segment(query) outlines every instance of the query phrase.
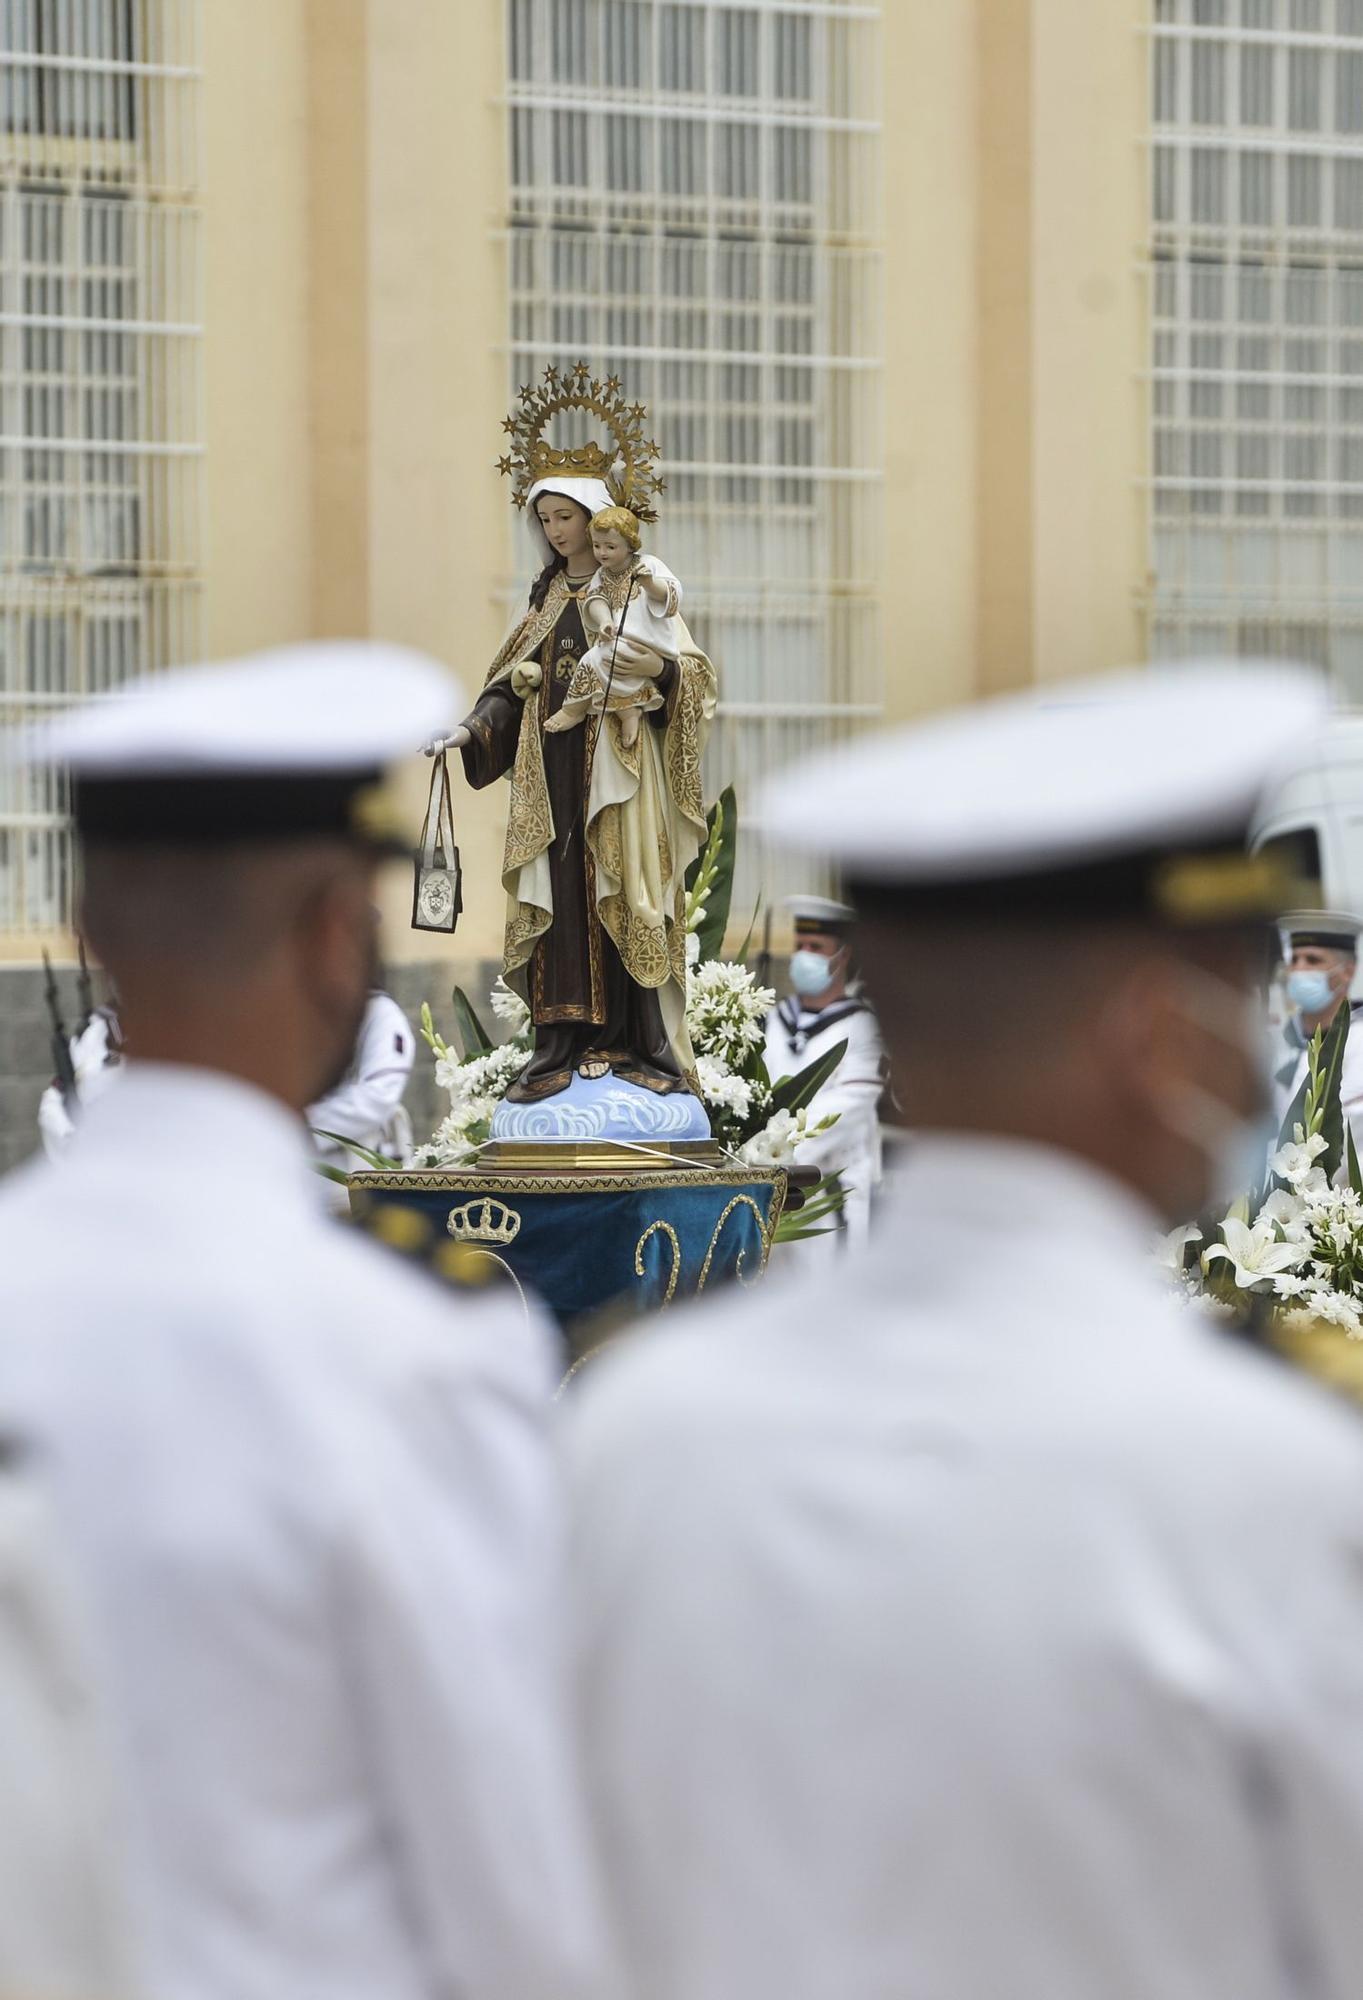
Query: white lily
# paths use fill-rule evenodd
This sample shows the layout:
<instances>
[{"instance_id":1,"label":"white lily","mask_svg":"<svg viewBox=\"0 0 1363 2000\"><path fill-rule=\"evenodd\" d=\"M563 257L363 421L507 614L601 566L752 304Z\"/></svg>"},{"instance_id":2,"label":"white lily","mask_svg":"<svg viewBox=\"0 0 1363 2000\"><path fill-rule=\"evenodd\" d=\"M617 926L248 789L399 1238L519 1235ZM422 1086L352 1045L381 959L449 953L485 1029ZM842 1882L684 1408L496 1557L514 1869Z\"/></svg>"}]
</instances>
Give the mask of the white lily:
<instances>
[{"instance_id":1,"label":"white lily","mask_svg":"<svg viewBox=\"0 0 1363 2000\"><path fill-rule=\"evenodd\" d=\"M1260 1221L1251 1227L1229 1215L1221 1226L1224 1243L1212 1245L1203 1255L1204 1269L1214 1259L1223 1259L1232 1264L1236 1285L1248 1291L1301 1264L1302 1246L1279 1241L1272 1221Z\"/></svg>"}]
</instances>

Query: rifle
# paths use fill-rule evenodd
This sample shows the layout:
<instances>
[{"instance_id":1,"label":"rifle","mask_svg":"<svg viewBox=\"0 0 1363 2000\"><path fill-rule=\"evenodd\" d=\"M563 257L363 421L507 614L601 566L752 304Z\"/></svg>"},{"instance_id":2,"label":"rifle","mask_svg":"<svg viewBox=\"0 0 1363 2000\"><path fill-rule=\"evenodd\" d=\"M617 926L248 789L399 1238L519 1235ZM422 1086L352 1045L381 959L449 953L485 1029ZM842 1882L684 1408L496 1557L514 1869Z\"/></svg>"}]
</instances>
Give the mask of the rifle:
<instances>
[{"instance_id":1,"label":"rifle","mask_svg":"<svg viewBox=\"0 0 1363 2000\"><path fill-rule=\"evenodd\" d=\"M45 973L45 997L51 1023L53 1056L56 1082L68 1111L74 1110L78 1100L76 1076L69 1041L62 1017L57 986L49 954L44 948L42 957Z\"/></svg>"},{"instance_id":2,"label":"rifle","mask_svg":"<svg viewBox=\"0 0 1363 2000\"><path fill-rule=\"evenodd\" d=\"M83 936L77 932L79 960L78 985L78 996L81 1013L81 1023L77 1033L78 1038L90 1024L94 1011L94 998L92 978L89 970Z\"/></svg>"}]
</instances>

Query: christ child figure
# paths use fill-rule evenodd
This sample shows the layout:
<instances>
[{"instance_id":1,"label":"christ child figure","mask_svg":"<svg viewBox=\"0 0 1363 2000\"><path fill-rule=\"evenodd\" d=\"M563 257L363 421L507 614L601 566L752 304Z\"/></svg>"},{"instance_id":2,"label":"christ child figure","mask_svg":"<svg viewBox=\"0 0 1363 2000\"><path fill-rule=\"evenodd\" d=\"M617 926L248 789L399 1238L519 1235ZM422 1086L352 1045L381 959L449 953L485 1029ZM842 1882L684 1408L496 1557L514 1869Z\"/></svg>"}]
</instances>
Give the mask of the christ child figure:
<instances>
[{"instance_id":1,"label":"christ child figure","mask_svg":"<svg viewBox=\"0 0 1363 2000\"><path fill-rule=\"evenodd\" d=\"M682 586L665 565L655 557L641 555L640 521L630 509L614 505L598 512L591 520L591 542L597 569L582 599L582 623L592 643L575 670L560 709L544 724L546 732L561 732L577 726L589 716L616 715L622 744L629 748L637 739L640 715L664 706L656 681L666 661L678 659L683 643L678 615Z\"/></svg>"}]
</instances>

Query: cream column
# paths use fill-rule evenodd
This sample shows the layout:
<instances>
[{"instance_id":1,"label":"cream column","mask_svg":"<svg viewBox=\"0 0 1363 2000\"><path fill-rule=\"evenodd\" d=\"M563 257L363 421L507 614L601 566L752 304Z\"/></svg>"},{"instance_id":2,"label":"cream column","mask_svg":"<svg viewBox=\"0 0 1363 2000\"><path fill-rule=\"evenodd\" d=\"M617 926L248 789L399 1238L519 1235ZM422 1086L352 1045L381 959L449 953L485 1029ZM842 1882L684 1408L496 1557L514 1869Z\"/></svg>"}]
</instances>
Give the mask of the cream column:
<instances>
[{"instance_id":1,"label":"cream column","mask_svg":"<svg viewBox=\"0 0 1363 2000\"><path fill-rule=\"evenodd\" d=\"M1033 175L1035 120L1031 72L1032 0L977 0L975 11L978 82L974 131L978 152L979 199L976 217L978 361L975 449L979 577L977 693L988 694L1025 684L1033 677L1035 588L1034 561L1034 415L1031 392L1034 354Z\"/></svg>"},{"instance_id":2,"label":"cream column","mask_svg":"<svg viewBox=\"0 0 1363 2000\"><path fill-rule=\"evenodd\" d=\"M351 637L368 632L370 579L368 480L370 437L369 341L370 333L369 261L368 0L307 0L309 58L310 384L309 416L313 515L310 586L311 628L316 636Z\"/></svg>"},{"instance_id":3,"label":"cream column","mask_svg":"<svg viewBox=\"0 0 1363 2000\"><path fill-rule=\"evenodd\" d=\"M307 185L309 44L306 0L234 0L204 7L204 176L206 483L206 653L219 658L308 635L311 618L311 473L309 451L309 256Z\"/></svg>"},{"instance_id":4,"label":"cream column","mask_svg":"<svg viewBox=\"0 0 1363 2000\"><path fill-rule=\"evenodd\" d=\"M884 631L886 712L891 721L967 698L975 691L979 569L976 450L978 349L977 270L974 223L978 176L976 135L977 51L973 5L967 0L922 5L919 0L886 0L882 16L884 93L885 337Z\"/></svg>"},{"instance_id":5,"label":"cream column","mask_svg":"<svg viewBox=\"0 0 1363 2000\"><path fill-rule=\"evenodd\" d=\"M1147 561L1148 412L1143 382L1147 363L1147 303L1142 259L1149 232L1148 159L1148 45L1137 0L1036 0L1031 10L1032 128L1031 256L1034 598L1033 649L1036 674L1046 678L1131 663L1145 656L1142 599Z\"/></svg>"},{"instance_id":6,"label":"cream column","mask_svg":"<svg viewBox=\"0 0 1363 2000\"><path fill-rule=\"evenodd\" d=\"M452 665L469 699L478 691L505 622L497 591L508 571L512 511L506 486L495 470L507 402L505 228L506 200L506 75L501 4L451 5L448 0L384 0L368 6L368 612L372 634L423 648ZM465 874L465 911L454 947L409 929L410 879L393 885L385 906L388 957L469 959L499 952L505 900L499 881L507 788L470 793L455 758L455 809ZM430 766L423 761L406 773L408 804L417 812Z\"/></svg>"}]
</instances>

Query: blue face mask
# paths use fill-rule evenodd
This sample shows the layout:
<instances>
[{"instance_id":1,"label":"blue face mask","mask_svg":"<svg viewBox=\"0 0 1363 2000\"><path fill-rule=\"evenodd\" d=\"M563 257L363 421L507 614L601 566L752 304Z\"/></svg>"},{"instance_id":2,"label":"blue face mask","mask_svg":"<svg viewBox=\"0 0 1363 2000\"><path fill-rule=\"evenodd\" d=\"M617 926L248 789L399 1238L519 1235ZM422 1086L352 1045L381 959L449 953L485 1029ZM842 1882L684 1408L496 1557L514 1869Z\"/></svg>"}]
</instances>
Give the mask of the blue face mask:
<instances>
[{"instance_id":1,"label":"blue face mask","mask_svg":"<svg viewBox=\"0 0 1363 2000\"><path fill-rule=\"evenodd\" d=\"M1325 1012L1335 998L1328 975L1325 971L1313 969L1290 972L1287 982L1287 992L1292 1003L1300 1012L1313 1015Z\"/></svg>"},{"instance_id":2,"label":"blue face mask","mask_svg":"<svg viewBox=\"0 0 1363 2000\"><path fill-rule=\"evenodd\" d=\"M819 952L807 949L797 949L789 961L789 972L791 984L796 994L803 998L818 998L827 991L834 979L834 963Z\"/></svg>"}]
</instances>

